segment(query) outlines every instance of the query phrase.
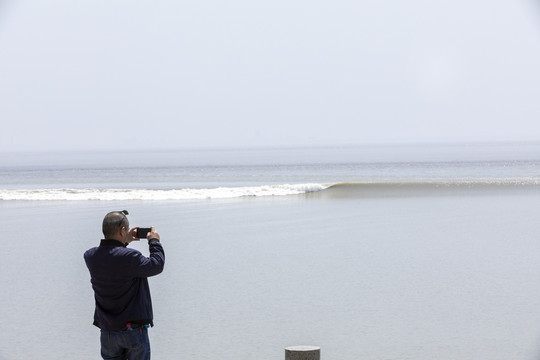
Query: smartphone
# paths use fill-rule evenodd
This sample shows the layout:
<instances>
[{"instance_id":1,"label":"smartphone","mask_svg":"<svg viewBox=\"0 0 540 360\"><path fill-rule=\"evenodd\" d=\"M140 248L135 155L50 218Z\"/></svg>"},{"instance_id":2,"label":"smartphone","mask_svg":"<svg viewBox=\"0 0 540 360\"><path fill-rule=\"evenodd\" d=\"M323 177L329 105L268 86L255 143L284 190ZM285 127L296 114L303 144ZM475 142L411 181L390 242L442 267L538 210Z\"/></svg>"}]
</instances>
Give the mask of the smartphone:
<instances>
[{"instance_id":1,"label":"smartphone","mask_svg":"<svg viewBox=\"0 0 540 360\"><path fill-rule=\"evenodd\" d=\"M151 231L151 228L137 228L137 233L136 237L140 239L142 239L147 238L148 233Z\"/></svg>"}]
</instances>

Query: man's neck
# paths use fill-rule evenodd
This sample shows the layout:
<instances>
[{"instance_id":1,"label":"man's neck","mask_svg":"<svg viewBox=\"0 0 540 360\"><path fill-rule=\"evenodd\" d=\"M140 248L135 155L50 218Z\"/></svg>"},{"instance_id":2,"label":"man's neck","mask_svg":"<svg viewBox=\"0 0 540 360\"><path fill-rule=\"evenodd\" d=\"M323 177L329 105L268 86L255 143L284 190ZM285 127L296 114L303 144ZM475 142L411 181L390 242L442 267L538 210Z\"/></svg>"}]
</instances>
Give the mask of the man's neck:
<instances>
[{"instance_id":1,"label":"man's neck","mask_svg":"<svg viewBox=\"0 0 540 360\"><path fill-rule=\"evenodd\" d=\"M127 244L124 238L119 234L115 234L115 235L108 237L105 239L111 240L115 240L120 242L124 244Z\"/></svg>"}]
</instances>

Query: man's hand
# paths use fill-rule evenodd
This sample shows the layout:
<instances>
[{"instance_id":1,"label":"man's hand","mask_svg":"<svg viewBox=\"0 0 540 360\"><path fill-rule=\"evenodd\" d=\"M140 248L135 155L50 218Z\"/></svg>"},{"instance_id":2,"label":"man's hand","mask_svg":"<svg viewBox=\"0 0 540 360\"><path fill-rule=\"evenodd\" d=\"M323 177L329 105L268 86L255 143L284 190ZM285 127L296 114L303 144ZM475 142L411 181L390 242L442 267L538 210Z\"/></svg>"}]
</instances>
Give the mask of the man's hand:
<instances>
[{"instance_id":1,"label":"man's hand","mask_svg":"<svg viewBox=\"0 0 540 360\"><path fill-rule=\"evenodd\" d=\"M137 228L139 227L135 227L135 228L130 229L129 233L126 240L127 240L127 244L128 244L133 241L139 241L140 239L136 237L137 235Z\"/></svg>"},{"instance_id":2,"label":"man's hand","mask_svg":"<svg viewBox=\"0 0 540 360\"><path fill-rule=\"evenodd\" d=\"M148 234L147 237L148 240L155 239L160 240L160 237L158 233L152 225L151 230Z\"/></svg>"}]
</instances>

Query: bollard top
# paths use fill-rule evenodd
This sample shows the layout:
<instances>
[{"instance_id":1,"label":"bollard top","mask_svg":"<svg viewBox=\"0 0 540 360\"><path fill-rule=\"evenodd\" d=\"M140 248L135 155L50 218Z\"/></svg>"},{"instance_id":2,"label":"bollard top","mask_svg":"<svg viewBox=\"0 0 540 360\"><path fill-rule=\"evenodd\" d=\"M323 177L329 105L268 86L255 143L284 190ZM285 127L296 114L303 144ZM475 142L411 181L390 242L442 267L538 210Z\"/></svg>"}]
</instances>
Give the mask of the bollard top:
<instances>
[{"instance_id":1,"label":"bollard top","mask_svg":"<svg viewBox=\"0 0 540 360\"><path fill-rule=\"evenodd\" d=\"M309 346L304 345L300 346L290 346L285 348L286 351L293 351L297 352L306 351L315 351L320 350L320 347L314 346Z\"/></svg>"}]
</instances>

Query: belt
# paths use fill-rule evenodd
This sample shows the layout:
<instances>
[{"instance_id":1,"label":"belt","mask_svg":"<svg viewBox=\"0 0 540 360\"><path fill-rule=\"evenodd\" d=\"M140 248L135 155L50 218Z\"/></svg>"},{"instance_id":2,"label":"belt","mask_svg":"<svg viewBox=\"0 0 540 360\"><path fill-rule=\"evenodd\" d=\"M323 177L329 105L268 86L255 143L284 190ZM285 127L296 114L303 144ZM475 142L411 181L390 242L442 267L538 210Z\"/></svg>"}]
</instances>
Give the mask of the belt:
<instances>
[{"instance_id":1,"label":"belt","mask_svg":"<svg viewBox=\"0 0 540 360\"><path fill-rule=\"evenodd\" d=\"M137 329L142 327L149 328L150 326L150 324L145 324L131 323L127 323L126 326L125 330L132 329Z\"/></svg>"}]
</instances>

